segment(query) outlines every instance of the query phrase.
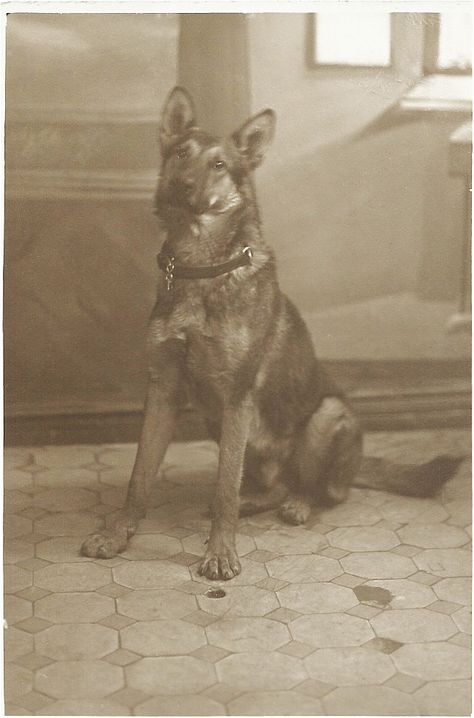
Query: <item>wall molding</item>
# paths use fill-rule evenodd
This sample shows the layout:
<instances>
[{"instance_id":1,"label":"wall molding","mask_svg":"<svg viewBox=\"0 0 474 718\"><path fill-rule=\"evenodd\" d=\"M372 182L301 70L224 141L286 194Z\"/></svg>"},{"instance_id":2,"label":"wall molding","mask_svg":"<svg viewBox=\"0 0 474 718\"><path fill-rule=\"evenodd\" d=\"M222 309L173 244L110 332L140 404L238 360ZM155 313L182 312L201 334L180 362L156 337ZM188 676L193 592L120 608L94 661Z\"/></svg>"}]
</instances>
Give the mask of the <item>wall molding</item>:
<instances>
[{"instance_id":1,"label":"wall molding","mask_svg":"<svg viewBox=\"0 0 474 718\"><path fill-rule=\"evenodd\" d=\"M16 124L41 125L62 125L66 124L95 125L109 124L114 125L133 125L152 124L158 126L160 114L158 110L153 110L145 108L138 108L108 109L91 107L86 109L80 106L72 105L46 106L8 103L6 107L6 120L7 126Z\"/></svg>"},{"instance_id":2,"label":"wall molding","mask_svg":"<svg viewBox=\"0 0 474 718\"><path fill-rule=\"evenodd\" d=\"M18 169L6 171L6 199L80 200L134 200L151 201L157 184L157 170L151 170L144 172L138 172L134 170L83 170L63 169L59 170L45 169L31 170Z\"/></svg>"}]
</instances>

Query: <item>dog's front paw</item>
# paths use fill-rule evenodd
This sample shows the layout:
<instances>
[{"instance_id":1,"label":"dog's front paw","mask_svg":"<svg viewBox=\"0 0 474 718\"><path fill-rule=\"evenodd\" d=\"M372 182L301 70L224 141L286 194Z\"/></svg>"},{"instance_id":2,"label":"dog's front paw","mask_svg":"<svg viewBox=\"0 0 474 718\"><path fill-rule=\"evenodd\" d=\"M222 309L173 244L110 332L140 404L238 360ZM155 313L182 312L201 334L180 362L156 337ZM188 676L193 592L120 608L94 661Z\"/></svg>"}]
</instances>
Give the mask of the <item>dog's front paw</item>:
<instances>
[{"instance_id":1,"label":"dog's front paw","mask_svg":"<svg viewBox=\"0 0 474 718\"><path fill-rule=\"evenodd\" d=\"M122 531L120 532L112 530L106 530L101 533L90 535L83 543L80 551L83 556L107 559L115 556L126 549L127 543L127 533Z\"/></svg>"},{"instance_id":2,"label":"dog's front paw","mask_svg":"<svg viewBox=\"0 0 474 718\"><path fill-rule=\"evenodd\" d=\"M216 552L209 547L198 570L199 574L204 576L212 580L216 580L220 578L225 580L229 580L233 578L241 572L241 565L235 550L224 547Z\"/></svg>"}]
</instances>

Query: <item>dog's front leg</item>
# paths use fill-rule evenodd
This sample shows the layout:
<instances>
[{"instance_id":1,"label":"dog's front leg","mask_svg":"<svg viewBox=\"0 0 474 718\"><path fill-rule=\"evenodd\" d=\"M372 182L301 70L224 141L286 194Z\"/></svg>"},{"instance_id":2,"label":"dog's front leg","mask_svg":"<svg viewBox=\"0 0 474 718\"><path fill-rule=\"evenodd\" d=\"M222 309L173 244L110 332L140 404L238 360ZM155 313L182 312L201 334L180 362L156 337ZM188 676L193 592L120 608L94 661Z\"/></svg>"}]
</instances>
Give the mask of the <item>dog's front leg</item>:
<instances>
[{"instance_id":1,"label":"dog's front leg","mask_svg":"<svg viewBox=\"0 0 474 718\"><path fill-rule=\"evenodd\" d=\"M253 406L252 401L248 398L224 408L221 433L218 475L215 495L212 508L211 530L205 555L198 572L210 579L222 578L228 580L240 573L241 569L235 546L235 536L240 504L239 490L242 478L245 450L248 438Z\"/></svg>"},{"instance_id":2,"label":"dog's front leg","mask_svg":"<svg viewBox=\"0 0 474 718\"><path fill-rule=\"evenodd\" d=\"M145 415L136 458L128 489L126 502L112 528L90 536L82 544L81 553L86 556L102 558L110 558L125 550L129 538L135 534L139 521L145 514L150 485L156 475L167 448L173 436L179 404L179 386L181 374L180 357L183 342L170 342L164 343L159 352L155 352L154 363L150 371L150 380L145 407Z\"/></svg>"}]
</instances>

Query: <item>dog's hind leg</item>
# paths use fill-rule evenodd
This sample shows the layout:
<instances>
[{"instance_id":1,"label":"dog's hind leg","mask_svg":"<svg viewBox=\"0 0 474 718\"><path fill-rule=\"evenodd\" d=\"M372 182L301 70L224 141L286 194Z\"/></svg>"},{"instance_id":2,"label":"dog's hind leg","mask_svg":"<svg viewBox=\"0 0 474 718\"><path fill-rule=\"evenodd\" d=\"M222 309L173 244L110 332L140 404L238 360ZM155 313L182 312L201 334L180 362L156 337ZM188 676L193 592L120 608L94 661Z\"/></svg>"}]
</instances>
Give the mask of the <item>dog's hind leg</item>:
<instances>
[{"instance_id":1,"label":"dog's hind leg","mask_svg":"<svg viewBox=\"0 0 474 718\"><path fill-rule=\"evenodd\" d=\"M297 491L291 494L282 506L280 512L282 519L289 523L296 524L304 523L309 516L313 504L328 505L343 502L346 498L360 465L362 452L362 435L356 418L343 401L335 397L325 398L319 408L312 416L305 428L297 449L296 459L299 473Z\"/></svg>"},{"instance_id":2,"label":"dog's hind leg","mask_svg":"<svg viewBox=\"0 0 474 718\"><path fill-rule=\"evenodd\" d=\"M112 528L90 536L82 544L81 553L86 556L101 558L110 558L125 550L129 539L136 531L139 521L145 514L150 485L156 475L174 431L179 402L178 397L178 387L180 368L178 361L180 350L176 351L180 344L173 346L171 342L167 342L168 347L160 353L160 360L152 370L145 408L145 416L136 458L128 489L126 502Z\"/></svg>"}]
</instances>

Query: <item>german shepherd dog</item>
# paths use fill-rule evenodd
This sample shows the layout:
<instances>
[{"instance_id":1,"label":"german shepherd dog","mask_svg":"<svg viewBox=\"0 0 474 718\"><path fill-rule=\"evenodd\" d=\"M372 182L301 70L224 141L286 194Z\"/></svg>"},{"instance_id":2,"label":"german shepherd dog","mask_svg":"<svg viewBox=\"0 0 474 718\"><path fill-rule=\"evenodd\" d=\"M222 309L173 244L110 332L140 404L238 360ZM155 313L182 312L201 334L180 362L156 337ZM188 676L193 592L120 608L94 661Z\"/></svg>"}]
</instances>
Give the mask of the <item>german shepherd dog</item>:
<instances>
[{"instance_id":1,"label":"german shepherd dog","mask_svg":"<svg viewBox=\"0 0 474 718\"><path fill-rule=\"evenodd\" d=\"M235 546L235 533L239 515L279 507L281 518L291 524L303 524L314 505L325 506L344 501L361 467L362 441L361 428L342 392L330 380L316 360L309 332L296 308L279 289L274 254L263 238L252 174L261 162L275 131L275 113L269 109L255 115L228 139L218 139L197 128L193 101L184 89L177 87L168 96L161 116L160 135L162 166L156 197L156 209L167 235L158 261L163 271L148 331L149 384L144 422L125 506L113 528L85 539L81 552L87 556L109 558L124 550L146 508L148 491L172 437L185 386L191 388L205 415L212 438L221 444L210 534L199 572L210 579L232 579L241 569ZM453 473L460 459L453 457L440 457L419 467L398 467L379 461L358 484L419 496L433 494Z\"/></svg>"}]
</instances>

